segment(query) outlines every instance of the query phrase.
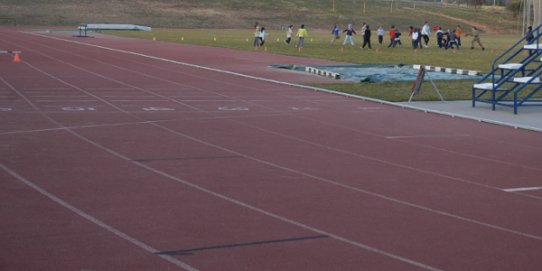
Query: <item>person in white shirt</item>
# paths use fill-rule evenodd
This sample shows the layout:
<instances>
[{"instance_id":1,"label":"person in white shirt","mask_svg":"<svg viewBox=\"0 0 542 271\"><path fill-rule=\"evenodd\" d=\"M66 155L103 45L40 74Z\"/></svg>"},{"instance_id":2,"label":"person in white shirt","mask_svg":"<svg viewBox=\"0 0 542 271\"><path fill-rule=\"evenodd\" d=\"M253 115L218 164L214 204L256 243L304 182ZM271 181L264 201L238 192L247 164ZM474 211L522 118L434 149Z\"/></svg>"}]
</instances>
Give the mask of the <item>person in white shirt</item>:
<instances>
[{"instance_id":1,"label":"person in white shirt","mask_svg":"<svg viewBox=\"0 0 542 271\"><path fill-rule=\"evenodd\" d=\"M293 32L293 25L289 25L288 29L286 33L286 38L285 43L289 45L291 41Z\"/></svg>"},{"instance_id":2,"label":"person in white shirt","mask_svg":"<svg viewBox=\"0 0 542 271\"><path fill-rule=\"evenodd\" d=\"M431 33L431 28L427 21L426 21L422 28L421 32L423 40L425 44L423 45L426 49L428 46L429 40L429 36ZM423 44L420 44L420 48L421 46Z\"/></svg>"},{"instance_id":3,"label":"person in white shirt","mask_svg":"<svg viewBox=\"0 0 542 271\"><path fill-rule=\"evenodd\" d=\"M259 34L260 43L259 45L260 47L264 45L265 41L265 37L267 36L267 32L265 31L265 27L262 27Z\"/></svg>"},{"instance_id":4,"label":"person in white shirt","mask_svg":"<svg viewBox=\"0 0 542 271\"><path fill-rule=\"evenodd\" d=\"M378 29L377 30L378 42L382 47L383 41L383 39L385 32L384 28L380 25Z\"/></svg>"}]
</instances>

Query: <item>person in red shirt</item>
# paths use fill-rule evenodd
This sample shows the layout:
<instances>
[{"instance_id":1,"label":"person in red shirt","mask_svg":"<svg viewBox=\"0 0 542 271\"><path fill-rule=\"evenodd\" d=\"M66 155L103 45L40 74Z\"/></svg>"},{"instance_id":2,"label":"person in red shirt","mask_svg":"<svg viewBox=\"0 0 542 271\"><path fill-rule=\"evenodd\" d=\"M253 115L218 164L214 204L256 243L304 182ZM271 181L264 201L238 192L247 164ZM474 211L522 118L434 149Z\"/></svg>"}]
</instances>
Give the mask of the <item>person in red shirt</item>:
<instances>
[{"instance_id":1,"label":"person in red shirt","mask_svg":"<svg viewBox=\"0 0 542 271\"><path fill-rule=\"evenodd\" d=\"M457 43L458 46L461 47L461 40L462 30L459 24L456 28L455 31Z\"/></svg>"},{"instance_id":2,"label":"person in red shirt","mask_svg":"<svg viewBox=\"0 0 542 271\"><path fill-rule=\"evenodd\" d=\"M396 30L394 25L393 24L389 30L388 30L390 38L390 43L388 47L389 49L393 44L394 46L394 42L396 35Z\"/></svg>"}]
</instances>

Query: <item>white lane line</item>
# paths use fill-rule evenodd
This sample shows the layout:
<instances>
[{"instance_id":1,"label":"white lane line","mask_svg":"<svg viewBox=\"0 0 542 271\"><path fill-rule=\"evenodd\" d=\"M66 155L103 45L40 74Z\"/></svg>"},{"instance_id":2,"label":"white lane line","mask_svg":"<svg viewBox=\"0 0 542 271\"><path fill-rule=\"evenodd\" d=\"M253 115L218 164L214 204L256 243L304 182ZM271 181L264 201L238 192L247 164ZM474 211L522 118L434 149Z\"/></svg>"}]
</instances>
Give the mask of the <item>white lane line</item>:
<instances>
[{"instance_id":1,"label":"white lane line","mask_svg":"<svg viewBox=\"0 0 542 271\"><path fill-rule=\"evenodd\" d=\"M141 168L145 169L158 175L185 185L199 191L242 207L249 209L253 211L289 224L294 225L307 230L312 231L321 235L325 235L337 240L365 250L391 258L426 270L435 271L442 270L424 263L413 260L372 246L317 228L260 208L255 206L203 187L191 182L154 168L145 164L131 159L111 149L93 141L71 130L66 131L96 147L121 159L125 160L134 164ZM173 130L157 125L156 126L166 130ZM246 156L241 154L244 158ZM225 149L220 147L219 149Z\"/></svg>"},{"instance_id":2,"label":"white lane line","mask_svg":"<svg viewBox=\"0 0 542 271\"><path fill-rule=\"evenodd\" d=\"M126 98L149 99L154 99L157 97L153 96L144 96L126 95L102 95L95 93L93 93L103 98Z\"/></svg>"},{"instance_id":3,"label":"white lane line","mask_svg":"<svg viewBox=\"0 0 542 271\"><path fill-rule=\"evenodd\" d=\"M296 172L305 176L309 176L318 180L334 184L361 192L367 193L399 203L421 209L466 221L491 228L520 235L525 237L542 240L542 237L521 232L467 218L440 211L392 198L353 187L315 176L278 165L257 158L242 154L239 154L243 156L256 161L292 172ZM318 90L320 89L308 87L301 85L288 83L275 80L246 75L208 67L176 61L129 51L101 46L97 45L89 44L36 34L28 33L46 38L59 40L92 47L100 48L111 51L145 57L166 62L174 63L190 67L227 74L269 82L285 85ZM204 144L217 147L217 148L235 153L237 152L189 136L159 125L153 124L160 128L164 129ZM367 99L363 98L363 100L376 101L382 104L388 104L392 105L394 103L390 103L372 99ZM432 172L428 172L434 175L441 176L456 180L460 180L458 179ZM336 93L342 96L360 98L358 96L340 93ZM334 93L333 91L323 90L323 92ZM404 108L409 106L401 106ZM421 170L414 169L414 170L421 171Z\"/></svg>"},{"instance_id":4,"label":"white lane line","mask_svg":"<svg viewBox=\"0 0 542 271\"><path fill-rule=\"evenodd\" d=\"M350 239L288 218L260 208L206 188L154 168L140 162L135 161L126 156L96 142L70 129L66 129L66 132L114 156L161 176L185 185L192 188L242 207L246 208L289 224L330 237L341 242L346 243L373 253L382 255L398 261L430 271L440 271L440 269L421 262L392 253L367 244ZM0 76L0 82L2 82L14 91L40 114L47 119L61 128L66 128L59 122L49 116L45 115L42 111L13 86ZM234 151L178 132L157 124L151 123L151 125L192 140L221 150L225 150L231 153L238 153ZM241 157L247 157L252 160L259 161L268 165L273 165L277 168L282 168L290 172L298 173L303 176L310 176L307 174L301 174L301 172L280 166L239 153ZM28 66L62 83L72 86L76 89L81 89L76 86L64 81L61 79L45 72L27 62L23 62ZM110 105L115 109L133 116L133 114L127 112L116 106ZM4 168L3 164L0 164L0 168ZM178 262L192 268L182 262ZM184 268L187 270L197 270ZM111 103L103 101L107 104Z\"/></svg>"},{"instance_id":5,"label":"white lane line","mask_svg":"<svg viewBox=\"0 0 542 271\"><path fill-rule=\"evenodd\" d=\"M31 98L53 98L66 99L83 98L88 98L88 96L86 95L68 95L64 96L60 95L27 95Z\"/></svg>"},{"instance_id":6,"label":"white lane line","mask_svg":"<svg viewBox=\"0 0 542 271\"><path fill-rule=\"evenodd\" d=\"M502 189L503 191L508 192L522 192L527 191L542 190L542 186L537 186L539 187L522 187L514 188Z\"/></svg>"},{"instance_id":7,"label":"white lane line","mask_svg":"<svg viewBox=\"0 0 542 271\"><path fill-rule=\"evenodd\" d=\"M444 134L438 135L434 134L432 135L413 135L395 136L387 136L384 138L389 139L399 139L418 138L431 138L450 137L467 137L470 135L466 134L460 134L442 135Z\"/></svg>"},{"instance_id":8,"label":"white lane line","mask_svg":"<svg viewBox=\"0 0 542 271\"><path fill-rule=\"evenodd\" d=\"M167 100L150 100L152 99L144 100L134 100L126 99L124 100L110 100L110 102L138 102L136 103L145 102L171 102L173 101Z\"/></svg>"},{"instance_id":9,"label":"white lane line","mask_svg":"<svg viewBox=\"0 0 542 271\"><path fill-rule=\"evenodd\" d=\"M33 102L40 103L83 103L94 102L98 102L98 100L70 100L60 99L58 100L36 100Z\"/></svg>"},{"instance_id":10,"label":"white lane line","mask_svg":"<svg viewBox=\"0 0 542 271\"><path fill-rule=\"evenodd\" d=\"M160 257L165 260L177 266L189 271L197 271L197 269L168 255L158 254L160 251L141 241L127 234L104 222L81 210L58 197L42 188L1 163L0 164L0 168L22 183L48 198L54 202L69 210L90 222L102 228L127 241L148 252Z\"/></svg>"}]
</instances>

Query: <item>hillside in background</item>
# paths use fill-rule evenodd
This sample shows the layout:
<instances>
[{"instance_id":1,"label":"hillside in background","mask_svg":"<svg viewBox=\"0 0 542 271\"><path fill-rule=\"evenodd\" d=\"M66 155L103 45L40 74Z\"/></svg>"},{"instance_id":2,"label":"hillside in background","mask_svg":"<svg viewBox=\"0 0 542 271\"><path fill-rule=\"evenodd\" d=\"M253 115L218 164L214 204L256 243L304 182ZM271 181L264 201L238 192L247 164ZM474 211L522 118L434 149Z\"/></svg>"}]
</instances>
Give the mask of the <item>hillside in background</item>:
<instances>
[{"instance_id":1,"label":"hillside in background","mask_svg":"<svg viewBox=\"0 0 542 271\"><path fill-rule=\"evenodd\" d=\"M184 28L251 28L256 20L269 28L278 29L289 24L299 25L303 23L312 28L327 29L337 22L341 27L351 22L359 26L363 22L376 26L381 24L386 27L394 24L404 28L409 25L421 26L426 21L446 27L458 25L475 25L486 32L495 33L518 31L519 19L513 18L512 14L501 8L486 7L481 9L456 5L444 5L437 1L432 2L404 0L334 0L250 0L135 0L0 0L0 17L15 18L19 25L75 26L81 23L128 23L146 25L153 27ZM0 24L9 24L8 20L0 20Z\"/></svg>"}]
</instances>

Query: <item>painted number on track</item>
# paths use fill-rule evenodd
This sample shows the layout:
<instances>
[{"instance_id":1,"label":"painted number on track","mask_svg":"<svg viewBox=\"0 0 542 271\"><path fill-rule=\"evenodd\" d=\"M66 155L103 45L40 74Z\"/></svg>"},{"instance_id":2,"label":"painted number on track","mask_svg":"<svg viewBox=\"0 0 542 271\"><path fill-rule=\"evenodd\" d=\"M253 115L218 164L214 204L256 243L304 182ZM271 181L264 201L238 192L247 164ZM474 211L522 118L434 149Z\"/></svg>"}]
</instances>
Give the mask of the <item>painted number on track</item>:
<instances>
[{"instance_id":1,"label":"painted number on track","mask_svg":"<svg viewBox=\"0 0 542 271\"><path fill-rule=\"evenodd\" d=\"M292 110L299 111L314 111L319 110L319 108L307 107L291 107Z\"/></svg>"},{"instance_id":2,"label":"painted number on track","mask_svg":"<svg viewBox=\"0 0 542 271\"><path fill-rule=\"evenodd\" d=\"M142 109L145 111L173 111L176 109L161 107L147 107Z\"/></svg>"},{"instance_id":3,"label":"painted number on track","mask_svg":"<svg viewBox=\"0 0 542 271\"><path fill-rule=\"evenodd\" d=\"M0 107L0 112L5 112L12 111L12 108L4 108Z\"/></svg>"},{"instance_id":4,"label":"painted number on track","mask_svg":"<svg viewBox=\"0 0 542 271\"><path fill-rule=\"evenodd\" d=\"M223 107L218 107L218 110L223 111L247 111L250 109L247 107L241 107L243 106L237 107L233 107L221 106Z\"/></svg>"},{"instance_id":5,"label":"painted number on track","mask_svg":"<svg viewBox=\"0 0 542 271\"><path fill-rule=\"evenodd\" d=\"M92 107L62 107L61 109L64 111L96 111L96 109Z\"/></svg>"}]
</instances>

